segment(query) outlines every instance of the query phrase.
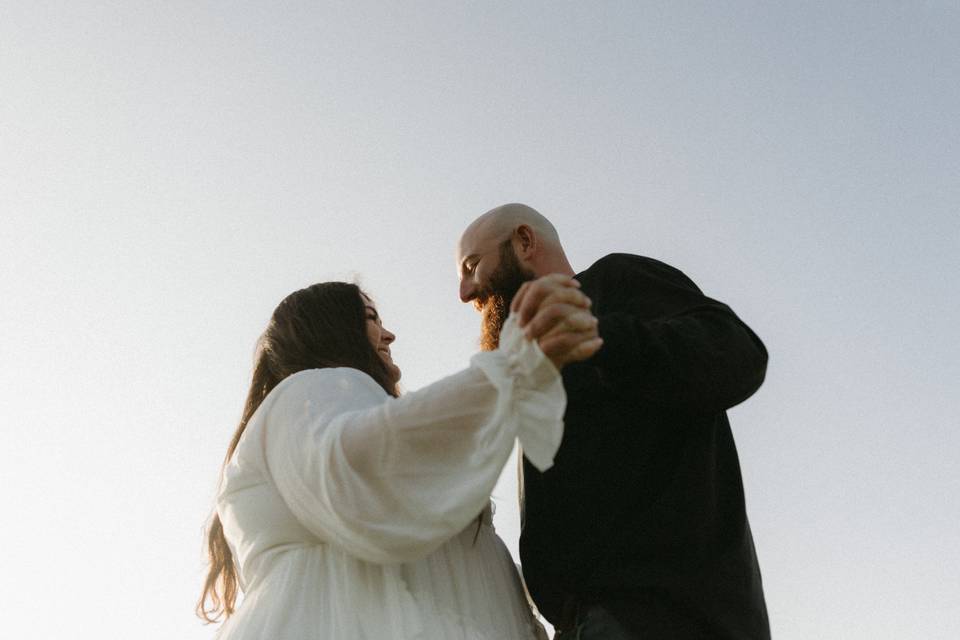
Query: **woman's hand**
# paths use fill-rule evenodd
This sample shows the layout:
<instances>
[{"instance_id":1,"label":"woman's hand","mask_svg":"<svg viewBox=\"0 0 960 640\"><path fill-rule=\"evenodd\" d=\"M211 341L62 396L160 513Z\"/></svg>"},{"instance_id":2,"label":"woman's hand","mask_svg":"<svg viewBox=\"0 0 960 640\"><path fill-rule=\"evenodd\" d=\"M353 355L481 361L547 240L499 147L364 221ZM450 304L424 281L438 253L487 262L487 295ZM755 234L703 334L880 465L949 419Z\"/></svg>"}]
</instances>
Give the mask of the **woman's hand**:
<instances>
[{"instance_id":1,"label":"woman's hand","mask_svg":"<svg viewBox=\"0 0 960 640\"><path fill-rule=\"evenodd\" d=\"M604 343L598 335L598 320L590 310L591 301L579 290L580 284L572 278L561 274L551 274L523 284L511 303L511 312L516 313L519 326L523 328L527 338L537 340L541 349L559 370L568 363L584 360L594 355Z\"/></svg>"}]
</instances>

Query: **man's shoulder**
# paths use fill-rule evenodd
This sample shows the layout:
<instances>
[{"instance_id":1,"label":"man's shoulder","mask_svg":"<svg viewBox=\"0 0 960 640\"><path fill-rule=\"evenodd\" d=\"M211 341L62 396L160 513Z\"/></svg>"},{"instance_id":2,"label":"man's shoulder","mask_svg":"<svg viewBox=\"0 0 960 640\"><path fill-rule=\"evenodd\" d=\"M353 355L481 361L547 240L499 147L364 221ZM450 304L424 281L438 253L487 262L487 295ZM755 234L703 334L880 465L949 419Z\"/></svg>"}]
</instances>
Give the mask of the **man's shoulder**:
<instances>
[{"instance_id":1,"label":"man's shoulder","mask_svg":"<svg viewBox=\"0 0 960 640\"><path fill-rule=\"evenodd\" d=\"M670 265L650 257L633 254L619 253L610 253L595 261L585 272L599 271L628 267L643 269L658 269L662 268L673 269Z\"/></svg>"},{"instance_id":2,"label":"man's shoulder","mask_svg":"<svg viewBox=\"0 0 960 640\"><path fill-rule=\"evenodd\" d=\"M583 272L577 278L601 278L611 274L621 277L631 277L650 278L696 288L692 280L677 268L659 260L650 257L625 253L611 253L599 259Z\"/></svg>"}]
</instances>

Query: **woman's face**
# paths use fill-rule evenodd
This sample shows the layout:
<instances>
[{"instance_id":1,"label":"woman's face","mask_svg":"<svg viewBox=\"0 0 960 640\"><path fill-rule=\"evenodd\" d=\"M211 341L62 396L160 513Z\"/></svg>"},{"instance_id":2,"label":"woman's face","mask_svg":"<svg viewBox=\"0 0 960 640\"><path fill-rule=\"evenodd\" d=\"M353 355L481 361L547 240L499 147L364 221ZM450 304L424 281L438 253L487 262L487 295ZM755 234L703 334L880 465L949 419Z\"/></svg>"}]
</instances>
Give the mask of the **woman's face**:
<instances>
[{"instance_id":1,"label":"woman's face","mask_svg":"<svg viewBox=\"0 0 960 640\"><path fill-rule=\"evenodd\" d=\"M394 382L400 381L401 373L399 367L393 362L390 350L390 344L395 340L395 336L383 326L374 302L364 295L363 297L366 315L366 331L371 344L384 362L392 375Z\"/></svg>"}]
</instances>

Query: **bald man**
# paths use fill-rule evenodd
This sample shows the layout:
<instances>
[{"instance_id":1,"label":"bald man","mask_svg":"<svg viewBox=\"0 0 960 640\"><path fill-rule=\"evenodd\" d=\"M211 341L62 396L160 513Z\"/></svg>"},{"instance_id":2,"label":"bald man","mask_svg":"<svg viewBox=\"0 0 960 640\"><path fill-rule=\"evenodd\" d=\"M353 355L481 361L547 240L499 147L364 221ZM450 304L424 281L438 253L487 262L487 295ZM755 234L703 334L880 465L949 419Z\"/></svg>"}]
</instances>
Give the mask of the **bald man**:
<instances>
[{"instance_id":1,"label":"bald man","mask_svg":"<svg viewBox=\"0 0 960 640\"><path fill-rule=\"evenodd\" d=\"M726 411L754 394L764 379L768 354L759 338L726 305L707 297L681 271L648 257L612 253L578 274L569 263L555 228L542 214L523 204L507 204L484 213L463 232L458 253L461 301L472 302L482 314L481 347L495 349L502 324L512 309L530 337L597 332L604 344L592 359L566 367L562 373L568 397L564 438L553 467L542 474L525 460L522 466L522 527L520 549L524 578L537 608L556 627L558 639L768 639L770 635L759 567L746 514L740 467ZM590 301L598 324L560 320L564 304L578 304L564 280L550 274L573 276ZM548 299L557 314L533 314Z\"/></svg>"}]
</instances>

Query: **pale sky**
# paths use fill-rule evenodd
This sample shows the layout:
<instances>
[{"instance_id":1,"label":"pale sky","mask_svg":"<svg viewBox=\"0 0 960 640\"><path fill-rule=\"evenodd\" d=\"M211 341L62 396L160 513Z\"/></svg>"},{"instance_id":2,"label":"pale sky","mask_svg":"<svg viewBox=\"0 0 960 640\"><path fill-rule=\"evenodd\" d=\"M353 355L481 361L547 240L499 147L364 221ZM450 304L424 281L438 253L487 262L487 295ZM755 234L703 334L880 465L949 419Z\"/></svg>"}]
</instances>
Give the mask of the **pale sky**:
<instances>
[{"instance_id":1,"label":"pale sky","mask_svg":"<svg viewBox=\"0 0 960 640\"><path fill-rule=\"evenodd\" d=\"M191 613L204 572L201 529L212 505L220 461L242 410L256 337L283 295L318 280L357 278L378 302L409 390L464 367L476 347L478 317L457 299L454 243L471 218L505 201L528 202L553 220L578 271L614 250L653 256L682 269L709 295L726 302L763 338L771 354L767 382L731 415L775 638L955 638L960 632L960 472L960 339L960 130L960 6L955 2L660 3L476 2L161 2L13 2L0 3L0 503L0 635L12 638L210 639L214 633ZM515 554L517 526L512 464L496 492L498 530Z\"/></svg>"}]
</instances>

